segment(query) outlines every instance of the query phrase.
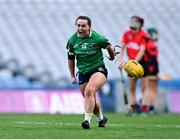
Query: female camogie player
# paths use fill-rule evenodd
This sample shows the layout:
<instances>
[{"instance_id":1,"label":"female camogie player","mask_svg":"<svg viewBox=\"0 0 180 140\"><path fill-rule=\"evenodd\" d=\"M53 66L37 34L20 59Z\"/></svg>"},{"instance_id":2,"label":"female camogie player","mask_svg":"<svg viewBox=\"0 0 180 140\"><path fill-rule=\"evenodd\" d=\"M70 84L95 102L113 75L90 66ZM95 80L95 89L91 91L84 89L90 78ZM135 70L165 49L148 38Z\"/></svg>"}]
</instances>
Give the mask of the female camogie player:
<instances>
[{"instance_id":1,"label":"female camogie player","mask_svg":"<svg viewBox=\"0 0 180 140\"><path fill-rule=\"evenodd\" d=\"M145 69L145 65L144 56L146 48L146 39L148 36L148 35L142 28L144 23L144 19L142 17L136 16L132 16L130 20L130 29L124 33L120 46L120 64L119 68L122 68L123 66L123 59L124 49L125 47L127 51L127 55L129 59L135 60L140 63L143 67ZM129 102L131 108L129 112L129 115L133 115L135 113L136 95L136 85L137 79L135 79L129 76L130 99ZM146 80L145 75L146 77L146 71L145 71L144 76L141 80L141 85L143 94L142 98L142 102L141 111L143 113L147 112L147 103L146 98L144 93L146 85Z\"/></svg>"},{"instance_id":2,"label":"female camogie player","mask_svg":"<svg viewBox=\"0 0 180 140\"><path fill-rule=\"evenodd\" d=\"M85 130L90 128L90 123L93 112L97 117L99 123L98 127L105 127L106 121L107 123L107 119L102 113L102 111L99 104L96 99L96 93L103 85L106 82L108 73L103 60L103 56L102 49L107 49L107 50L109 54L109 60L114 60L114 50L112 46L105 37L92 30L91 29L91 20L89 17L85 16L79 16L76 20L75 26L76 25L77 32L72 35L69 39L67 44L68 56L68 64L70 72L72 85L77 83L75 76L75 57L77 61L76 65L79 70L79 81L80 89L85 99L85 115L83 123L82 121L82 126Z\"/></svg>"},{"instance_id":3,"label":"female camogie player","mask_svg":"<svg viewBox=\"0 0 180 140\"><path fill-rule=\"evenodd\" d=\"M148 99L149 111L150 114L154 114L155 112L155 107L154 109L156 96L157 92L158 76L159 71L158 58L158 48L156 44L159 38L159 34L157 30L158 29L153 28L149 28L147 31L150 37L150 38L147 42L146 53L145 58L146 64L147 82L146 94Z\"/></svg>"}]
</instances>

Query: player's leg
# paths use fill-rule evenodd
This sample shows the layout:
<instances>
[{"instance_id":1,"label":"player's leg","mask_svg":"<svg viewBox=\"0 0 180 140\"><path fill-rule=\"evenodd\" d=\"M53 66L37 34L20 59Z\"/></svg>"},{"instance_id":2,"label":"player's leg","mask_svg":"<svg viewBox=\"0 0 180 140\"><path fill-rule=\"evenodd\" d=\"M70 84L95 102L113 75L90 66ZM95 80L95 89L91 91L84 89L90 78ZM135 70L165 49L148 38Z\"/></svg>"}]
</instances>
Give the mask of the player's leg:
<instances>
[{"instance_id":1,"label":"player's leg","mask_svg":"<svg viewBox=\"0 0 180 140\"><path fill-rule=\"evenodd\" d=\"M147 91L146 93L147 88L147 84L148 80L147 82L147 77L143 77L141 80L141 84L142 96L141 111L143 113L147 113L148 109L147 103L148 105L147 96Z\"/></svg>"},{"instance_id":2,"label":"player's leg","mask_svg":"<svg viewBox=\"0 0 180 140\"><path fill-rule=\"evenodd\" d=\"M93 74L89 80L89 82L88 82L84 92L85 100L85 119L86 123L88 120L89 125L90 123L91 117L94 111L96 102L95 95L96 93L102 86L106 81L106 76L103 74L99 72L97 72ZM83 121L82 125L83 127L83 123L84 123Z\"/></svg>"},{"instance_id":3,"label":"player's leg","mask_svg":"<svg viewBox=\"0 0 180 140\"><path fill-rule=\"evenodd\" d=\"M131 116L131 113L135 113L135 109L136 99L136 84L137 80L136 79L132 79L130 76L128 80L129 82L129 90L130 94L129 98L129 102L131 109L129 113L130 113Z\"/></svg>"},{"instance_id":4,"label":"player's leg","mask_svg":"<svg viewBox=\"0 0 180 140\"><path fill-rule=\"evenodd\" d=\"M99 103L96 98L96 96L94 97L95 99L95 105L94 112L92 112L96 115L99 125L98 123L98 127L105 127L105 123L106 124L108 120L103 114Z\"/></svg>"},{"instance_id":5,"label":"player's leg","mask_svg":"<svg viewBox=\"0 0 180 140\"><path fill-rule=\"evenodd\" d=\"M141 79L141 85L142 95L141 110L142 115L148 111L147 102L147 96L146 92L147 88L147 79L148 71L148 67L147 63L143 60L141 60L140 63L142 66L144 70L144 74L142 78Z\"/></svg>"},{"instance_id":6,"label":"player's leg","mask_svg":"<svg viewBox=\"0 0 180 140\"><path fill-rule=\"evenodd\" d=\"M95 101L95 105L93 113L95 114L99 122L100 121L103 119L103 115L101 110L100 105L96 99L96 95L94 95ZM85 84L80 85L80 89L83 96L84 96L84 91L87 85L87 83L83 83Z\"/></svg>"},{"instance_id":7,"label":"player's leg","mask_svg":"<svg viewBox=\"0 0 180 140\"><path fill-rule=\"evenodd\" d=\"M149 111L149 113L153 114L155 113L154 106L155 108L155 103L157 92L158 78L157 74L158 76L159 68L158 63L156 59L153 59L147 63L147 66L148 70L147 68L148 81L147 79L148 83L147 90L146 94L148 99Z\"/></svg>"},{"instance_id":8,"label":"player's leg","mask_svg":"<svg viewBox=\"0 0 180 140\"><path fill-rule=\"evenodd\" d=\"M80 90L83 96L84 96L84 91L87 85L87 83L82 84L80 86Z\"/></svg>"},{"instance_id":9,"label":"player's leg","mask_svg":"<svg viewBox=\"0 0 180 140\"><path fill-rule=\"evenodd\" d=\"M148 82L147 92L148 102L149 108L149 112L153 114L155 111L155 104L157 92L157 86L158 82L157 77L153 76L155 77L150 76L152 77L149 77Z\"/></svg>"},{"instance_id":10,"label":"player's leg","mask_svg":"<svg viewBox=\"0 0 180 140\"><path fill-rule=\"evenodd\" d=\"M93 114L87 114L89 113L85 112L84 122L82 123L82 127L85 129L89 129L90 127L90 122L92 115ZM87 81L86 83L80 85L80 89L82 94L84 97L85 99L85 95L84 92L87 85Z\"/></svg>"},{"instance_id":11,"label":"player's leg","mask_svg":"<svg viewBox=\"0 0 180 140\"><path fill-rule=\"evenodd\" d=\"M94 95L95 101L95 105L93 113L96 115L98 121L101 121L103 119L103 115L101 110L100 105L96 98L96 95Z\"/></svg>"}]
</instances>

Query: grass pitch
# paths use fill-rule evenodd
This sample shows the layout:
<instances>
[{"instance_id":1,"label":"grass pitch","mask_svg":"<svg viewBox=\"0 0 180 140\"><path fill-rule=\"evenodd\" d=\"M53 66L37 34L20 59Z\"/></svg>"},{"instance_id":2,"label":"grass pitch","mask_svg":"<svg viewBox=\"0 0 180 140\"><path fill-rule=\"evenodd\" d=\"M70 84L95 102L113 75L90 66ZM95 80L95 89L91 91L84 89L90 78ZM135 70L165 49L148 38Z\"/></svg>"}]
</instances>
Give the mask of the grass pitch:
<instances>
[{"instance_id":1,"label":"grass pitch","mask_svg":"<svg viewBox=\"0 0 180 140\"><path fill-rule=\"evenodd\" d=\"M42 114L0 114L0 138L25 138L23 139L31 138L35 138L39 139L44 138L60 138L58 139L65 138L71 138L69 139L78 138L91 138L89 139L97 138L95 139L101 138L105 139L106 138L138 138L180 138L180 115L176 114L161 114L152 116L148 116L142 117L138 115L133 117L127 117L123 114L106 114L109 120L106 128L98 128L96 119L94 116L93 118L90 130L83 130L80 125L83 119L83 115L64 115L58 114L54 115Z\"/></svg>"}]
</instances>

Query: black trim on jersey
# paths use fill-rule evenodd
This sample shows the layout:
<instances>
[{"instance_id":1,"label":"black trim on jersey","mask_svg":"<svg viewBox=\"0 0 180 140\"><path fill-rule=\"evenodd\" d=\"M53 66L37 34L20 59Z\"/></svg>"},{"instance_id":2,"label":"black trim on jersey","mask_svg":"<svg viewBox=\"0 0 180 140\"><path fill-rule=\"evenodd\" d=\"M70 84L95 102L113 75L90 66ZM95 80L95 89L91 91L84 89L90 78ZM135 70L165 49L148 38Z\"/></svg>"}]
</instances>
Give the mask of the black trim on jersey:
<instances>
[{"instance_id":1,"label":"black trim on jersey","mask_svg":"<svg viewBox=\"0 0 180 140\"><path fill-rule=\"evenodd\" d=\"M69 53L67 53L68 57L68 59L73 60L75 59L75 55L69 55Z\"/></svg>"}]
</instances>

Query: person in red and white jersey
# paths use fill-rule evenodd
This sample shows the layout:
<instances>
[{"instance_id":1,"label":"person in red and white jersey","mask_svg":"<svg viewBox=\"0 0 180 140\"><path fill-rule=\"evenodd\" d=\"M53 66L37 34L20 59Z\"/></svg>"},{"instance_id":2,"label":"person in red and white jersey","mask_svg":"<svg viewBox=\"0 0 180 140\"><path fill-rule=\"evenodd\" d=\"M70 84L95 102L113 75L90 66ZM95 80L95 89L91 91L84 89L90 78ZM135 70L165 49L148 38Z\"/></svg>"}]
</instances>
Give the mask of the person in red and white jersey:
<instances>
[{"instance_id":1,"label":"person in red and white jersey","mask_svg":"<svg viewBox=\"0 0 180 140\"><path fill-rule=\"evenodd\" d=\"M145 32L142 28L144 23L144 19L142 17L134 15L134 16L131 17L130 22L130 29L125 32L122 38L122 40L120 44L120 63L119 68L122 68L123 66L123 58L125 47L126 49L128 58L134 60L135 60L140 63L143 67L145 70L146 64L144 58L144 56L146 48L146 41L148 37L148 33ZM128 81L129 79L129 89L130 91L129 104L131 108L129 112L130 114L134 114L136 110L135 111L136 97L136 87L137 79L133 79L133 78L129 76ZM145 94L143 94L142 98L141 111L143 113L147 112L147 103L146 99ZM146 87L146 70L142 79L141 77L141 82L142 92L144 93Z\"/></svg>"}]
</instances>

